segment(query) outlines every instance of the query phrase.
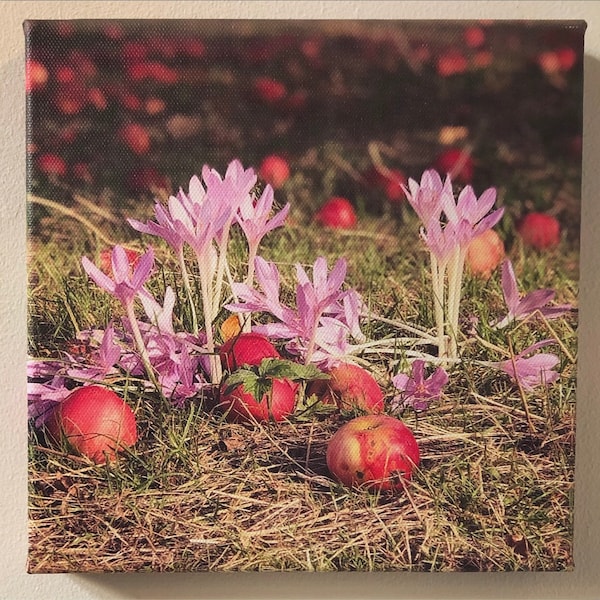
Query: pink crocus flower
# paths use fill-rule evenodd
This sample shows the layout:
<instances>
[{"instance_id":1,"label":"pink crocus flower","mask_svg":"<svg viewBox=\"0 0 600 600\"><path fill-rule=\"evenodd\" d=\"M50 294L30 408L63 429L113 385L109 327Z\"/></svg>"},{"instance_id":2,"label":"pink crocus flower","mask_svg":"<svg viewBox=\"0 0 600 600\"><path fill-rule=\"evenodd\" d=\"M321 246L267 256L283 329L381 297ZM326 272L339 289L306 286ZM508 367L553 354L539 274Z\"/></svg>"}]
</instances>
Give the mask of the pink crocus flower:
<instances>
[{"instance_id":1,"label":"pink crocus flower","mask_svg":"<svg viewBox=\"0 0 600 600\"><path fill-rule=\"evenodd\" d=\"M413 361L411 375L401 373L392 378L392 383L401 393L392 400L392 409L399 410L408 407L420 412L428 409L431 401L439 399L443 388L448 383L448 374L443 368L439 367L427 378L425 378L425 362L421 359Z\"/></svg>"},{"instance_id":2,"label":"pink crocus flower","mask_svg":"<svg viewBox=\"0 0 600 600\"><path fill-rule=\"evenodd\" d=\"M36 426L41 427L49 417L57 405L62 402L73 390L67 387L67 379L65 375L65 363L59 360L53 361L30 359L27 364L27 376L29 380L27 384L28 417L34 420Z\"/></svg>"},{"instance_id":3,"label":"pink crocus flower","mask_svg":"<svg viewBox=\"0 0 600 600\"><path fill-rule=\"evenodd\" d=\"M555 354L549 353L540 353L528 358L524 358L542 347L555 343L553 339L546 339L530 346L517 355L512 359L492 364L497 368L507 373L528 392L533 391L536 387L553 383L559 379L560 374L553 370L560 362L559 358Z\"/></svg>"},{"instance_id":4,"label":"pink crocus flower","mask_svg":"<svg viewBox=\"0 0 600 600\"><path fill-rule=\"evenodd\" d=\"M154 374L134 312L134 299L143 289L144 284L151 274L154 263L154 250L150 247L146 253L140 257L132 272L127 256L123 248L117 245L112 252L112 269L114 280L107 276L86 257L82 257L82 264L85 270L97 285L120 300L125 309L139 353L147 373L153 383L157 385Z\"/></svg>"},{"instance_id":5,"label":"pink crocus flower","mask_svg":"<svg viewBox=\"0 0 600 600\"><path fill-rule=\"evenodd\" d=\"M66 373L71 379L87 381L100 381L106 378L107 375L113 374L118 372L115 366L119 363L122 352L120 345L115 342L115 333L114 328L111 323L105 330L100 345L92 354L90 358L89 364L76 364L66 369Z\"/></svg>"},{"instance_id":6,"label":"pink crocus flower","mask_svg":"<svg viewBox=\"0 0 600 600\"><path fill-rule=\"evenodd\" d=\"M463 228L458 239L459 244L463 247L467 247L471 240L495 226L503 216L504 208L500 208L488 214L495 202L497 193L495 188L487 188L478 199L472 187L468 185L460 193L455 204L453 196L446 195L442 196L442 207L449 224L457 225L462 222L468 224L468 227Z\"/></svg>"},{"instance_id":7,"label":"pink crocus flower","mask_svg":"<svg viewBox=\"0 0 600 600\"><path fill-rule=\"evenodd\" d=\"M408 188L403 185L402 187L409 202L425 226L434 221L439 221L441 214L443 205L448 199L453 200L453 195L451 181L448 176L443 184L439 174L433 168L425 171L422 175L420 184L409 177Z\"/></svg>"},{"instance_id":8,"label":"pink crocus flower","mask_svg":"<svg viewBox=\"0 0 600 600\"><path fill-rule=\"evenodd\" d=\"M84 269L97 285L121 301L124 306L132 304L135 297L140 291L152 272L154 261L154 250L150 247L146 253L140 257L133 271L123 247L118 245L113 248L111 260L114 280L105 274L86 257L82 257L82 264Z\"/></svg>"},{"instance_id":9,"label":"pink crocus flower","mask_svg":"<svg viewBox=\"0 0 600 600\"><path fill-rule=\"evenodd\" d=\"M517 282L512 264L510 260L506 260L502 265L502 288L505 301L508 308L508 314L494 326L499 329L505 327L512 322L516 320L523 320L533 315L537 314L542 316L547 319L554 319L564 315L572 309L571 304L566 304L554 306L546 306L555 298L555 291L551 289L540 289L529 293L522 297L519 295Z\"/></svg>"},{"instance_id":10,"label":"pink crocus flower","mask_svg":"<svg viewBox=\"0 0 600 600\"><path fill-rule=\"evenodd\" d=\"M274 202L274 195L273 188L267 184L259 198L254 199L249 195L244 199L240 205L237 221L244 233L248 241L250 247L258 246L263 237L269 232L283 224L286 218L290 208L289 202L277 213L269 220Z\"/></svg>"},{"instance_id":11,"label":"pink crocus flower","mask_svg":"<svg viewBox=\"0 0 600 600\"><path fill-rule=\"evenodd\" d=\"M313 266L312 282L301 264L296 265L297 284L296 289L296 310L282 304L279 298L279 273L275 264L265 261L261 256L255 259L257 282L262 292L254 289L246 284L233 284L233 290L240 301L224 307L234 312L269 312L280 321L256 326L253 331L275 338L292 340L287 346L292 353L303 355L305 362L322 362L322 357L329 354L340 355L348 351L347 339L349 335L359 334L358 319L363 305L357 294L342 290L346 272L346 261L340 258L328 273L326 258L318 257Z\"/></svg>"}]
</instances>

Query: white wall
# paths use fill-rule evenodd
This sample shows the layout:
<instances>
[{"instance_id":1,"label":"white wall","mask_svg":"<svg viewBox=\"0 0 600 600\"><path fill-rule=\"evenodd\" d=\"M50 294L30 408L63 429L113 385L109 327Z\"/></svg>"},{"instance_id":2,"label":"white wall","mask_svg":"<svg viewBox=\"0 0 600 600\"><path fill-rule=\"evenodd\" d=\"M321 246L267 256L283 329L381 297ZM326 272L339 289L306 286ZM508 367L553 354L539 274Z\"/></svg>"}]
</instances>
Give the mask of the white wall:
<instances>
[{"instance_id":1,"label":"white wall","mask_svg":"<svg viewBox=\"0 0 600 600\"><path fill-rule=\"evenodd\" d=\"M600 598L600 528L597 514L600 503L600 469L594 465L600 453L600 370L595 364L598 355L600 291L600 182L600 1L540 2L488 1L454 2L353 1L255 2L125 2L109 1L39 2L14 0L0 3L0 108L0 230L0 381L4 388L0 395L0 470L4 483L0 498L0 598L82 600L102 598L456 598L534 598L555 599ZM587 23L585 71L584 178L579 372L577 428L576 518L575 573L417 574L217 574L27 575L25 569L27 547L26 492L26 421L24 369L26 356L25 191L25 114L23 70L24 42L21 23L26 19L113 18L395 18L585 19Z\"/></svg>"}]
</instances>

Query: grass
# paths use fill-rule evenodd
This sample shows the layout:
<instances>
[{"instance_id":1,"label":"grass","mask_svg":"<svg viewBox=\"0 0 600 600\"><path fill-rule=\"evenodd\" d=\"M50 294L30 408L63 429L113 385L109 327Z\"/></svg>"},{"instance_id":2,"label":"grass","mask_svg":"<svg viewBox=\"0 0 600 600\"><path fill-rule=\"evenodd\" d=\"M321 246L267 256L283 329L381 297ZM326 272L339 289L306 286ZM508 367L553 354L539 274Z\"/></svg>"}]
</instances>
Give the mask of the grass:
<instances>
[{"instance_id":1,"label":"grass","mask_svg":"<svg viewBox=\"0 0 600 600\"><path fill-rule=\"evenodd\" d=\"M498 360L506 358L470 337L463 341L463 362L454 369L442 400L421 416L407 410L402 417L413 430L422 450L422 465L404 492L375 494L343 488L330 477L324 460L327 440L351 416L316 412L280 425L259 423L254 427L226 423L206 398L197 398L181 410L129 389L128 402L135 407L141 440L116 464L98 467L46 444L42 434L32 430L30 442L30 571L183 570L559 570L572 568L572 526L575 417L575 366L561 350L561 378L555 386L524 395L504 376L471 362L475 359ZM284 289L292 287L291 264L298 261L311 265L315 248L330 259L344 254L349 260L349 281L388 316L428 326L433 323L427 290L428 278L424 252L414 244L416 221L388 221L376 229L376 217L362 230L338 233L298 225L273 234L263 254L281 265ZM66 254L59 244L47 243L31 255L31 347L39 354L56 351L81 328L104 324L118 313L116 305L83 278L76 256L92 248L95 242L81 235L73 251ZM490 345L506 348L507 335L516 349L551 335L543 321L522 324L508 334L488 328L487 321L504 310L497 276L486 282L467 276L463 313L480 316L477 334ZM576 251L564 247L549 255L532 255L516 245L514 249L522 286L556 285L560 301L576 301ZM372 369L391 398L390 375L398 372L401 348L395 360L387 355L368 355ZM552 323L552 328L571 355L576 356L575 315ZM159 246L160 287L175 277L167 252ZM372 339L399 334L388 325L370 322L364 329Z\"/></svg>"}]
</instances>

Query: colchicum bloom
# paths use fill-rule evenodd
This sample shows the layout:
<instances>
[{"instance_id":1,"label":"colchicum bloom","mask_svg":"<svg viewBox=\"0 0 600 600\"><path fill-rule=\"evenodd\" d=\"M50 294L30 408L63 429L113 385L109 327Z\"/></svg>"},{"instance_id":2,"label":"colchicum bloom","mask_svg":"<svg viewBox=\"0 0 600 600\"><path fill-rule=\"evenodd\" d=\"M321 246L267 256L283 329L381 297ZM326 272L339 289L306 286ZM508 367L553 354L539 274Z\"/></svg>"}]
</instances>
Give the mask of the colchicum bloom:
<instances>
[{"instance_id":1,"label":"colchicum bloom","mask_svg":"<svg viewBox=\"0 0 600 600\"><path fill-rule=\"evenodd\" d=\"M413 361L411 376L401 373L392 378L392 383L401 393L394 398L391 404L392 410L398 411L409 406L418 412L427 410L431 401L439 399L443 388L448 381L448 375L444 369L439 367L427 378L425 378L425 362L421 359Z\"/></svg>"},{"instance_id":2,"label":"colchicum bloom","mask_svg":"<svg viewBox=\"0 0 600 600\"><path fill-rule=\"evenodd\" d=\"M502 289L504 297L508 310L508 314L494 326L499 329L505 327L512 322L518 320L523 320L533 315L540 315L547 319L554 319L564 315L573 308L569 304L553 306L546 306L555 298L555 291L551 289L542 289L531 292L522 297L519 296L516 278L512 264L510 260L506 260L502 266Z\"/></svg>"},{"instance_id":3,"label":"colchicum bloom","mask_svg":"<svg viewBox=\"0 0 600 600\"><path fill-rule=\"evenodd\" d=\"M528 392L533 391L536 387L553 383L559 379L560 374L553 370L560 362L559 358L555 354L549 353L540 353L528 358L526 356L545 346L555 343L553 339L547 339L539 342L527 348L511 359L491 365L507 373L516 382L520 383L523 389Z\"/></svg>"},{"instance_id":4,"label":"colchicum bloom","mask_svg":"<svg viewBox=\"0 0 600 600\"><path fill-rule=\"evenodd\" d=\"M287 347L291 353L303 356L305 363L312 362L322 364L343 356L349 352L348 336L360 339L359 318L363 304L355 290L342 291L346 271L346 261L340 258L328 274L326 258L320 257L313 263L312 282L303 267L297 263L296 310L284 305L279 300L279 272L275 264L267 262L260 256L255 259L257 282L262 292L258 291L246 284L237 283L232 285L234 293L240 300L224 307L234 312L269 312L279 321L254 327L254 331L270 337L290 340Z\"/></svg>"}]
</instances>

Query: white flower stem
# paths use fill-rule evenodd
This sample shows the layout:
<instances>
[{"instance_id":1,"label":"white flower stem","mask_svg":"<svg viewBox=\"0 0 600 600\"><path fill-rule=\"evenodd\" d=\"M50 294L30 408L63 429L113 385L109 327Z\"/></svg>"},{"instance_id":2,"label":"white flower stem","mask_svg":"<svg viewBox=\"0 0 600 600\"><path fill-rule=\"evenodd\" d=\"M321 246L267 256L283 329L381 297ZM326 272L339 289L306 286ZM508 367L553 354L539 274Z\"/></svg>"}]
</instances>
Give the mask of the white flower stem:
<instances>
[{"instance_id":1,"label":"white flower stem","mask_svg":"<svg viewBox=\"0 0 600 600\"><path fill-rule=\"evenodd\" d=\"M218 246L218 253L217 270L214 295L212 299L213 304L212 307L213 314L217 314L220 308L222 289L225 271L225 266L227 259L227 251L229 239L229 232L231 223L227 223L223 231L222 237Z\"/></svg>"},{"instance_id":2,"label":"white flower stem","mask_svg":"<svg viewBox=\"0 0 600 600\"><path fill-rule=\"evenodd\" d=\"M254 281L255 265L255 259L257 254L258 248L258 244L253 244L249 243L248 264L247 276L246 277L245 284L252 287ZM247 313L244 319L242 330L243 332L247 333L251 331L252 317L252 313Z\"/></svg>"},{"instance_id":3,"label":"white flower stem","mask_svg":"<svg viewBox=\"0 0 600 600\"><path fill-rule=\"evenodd\" d=\"M188 272L186 267L183 248L183 246L178 254L178 258L182 274L184 285L190 306L192 318L192 326L194 335L198 336L199 330L197 314Z\"/></svg>"},{"instance_id":4,"label":"white flower stem","mask_svg":"<svg viewBox=\"0 0 600 600\"><path fill-rule=\"evenodd\" d=\"M431 335L425 331L413 326L398 320L385 318L370 312L368 312L363 315L369 318L375 320L385 323L414 334L431 343L437 343L437 338Z\"/></svg>"},{"instance_id":5,"label":"white flower stem","mask_svg":"<svg viewBox=\"0 0 600 600\"><path fill-rule=\"evenodd\" d=\"M222 375L221 365L219 356L215 354L215 349L213 327L213 306L214 306L212 294L213 290L211 285L213 277L211 273L207 272L206 265L202 266L198 256L198 261L200 269L200 279L205 326L207 341L206 345L209 356L211 382L215 384L220 382Z\"/></svg>"},{"instance_id":6,"label":"white flower stem","mask_svg":"<svg viewBox=\"0 0 600 600\"><path fill-rule=\"evenodd\" d=\"M449 355L452 358L456 358L458 354L458 347L457 343L459 311L461 297L463 273L466 254L462 248L458 247L454 253L449 263L448 276L448 323L450 340Z\"/></svg>"},{"instance_id":7,"label":"white flower stem","mask_svg":"<svg viewBox=\"0 0 600 600\"><path fill-rule=\"evenodd\" d=\"M438 352L439 357L445 357L447 354L445 335L445 325L444 308L445 302L444 291L444 279L446 268L446 263L440 263L432 252L431 255L431 266L433 294L434 310L436 325Z\"/></svg>"},{"instance_id":8,"label":"white flower stem","mask_svg":"<svg viewBox=\"0 0 600 600\"><path fill-rule=\"evenodd\" d=\"M153 368L151 364L149 355L144 343L142 335L135 315L133 301L132 301L125 304L126 313L128 318L133 336L144 367L150 380L158 392L162 395L162 391Z\"/></svg>"}]
</instances>

